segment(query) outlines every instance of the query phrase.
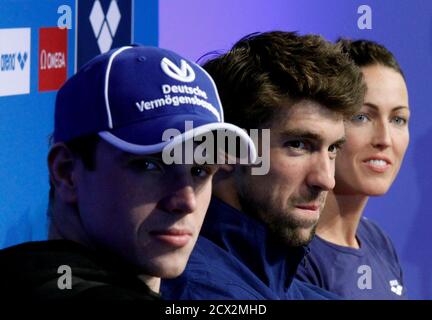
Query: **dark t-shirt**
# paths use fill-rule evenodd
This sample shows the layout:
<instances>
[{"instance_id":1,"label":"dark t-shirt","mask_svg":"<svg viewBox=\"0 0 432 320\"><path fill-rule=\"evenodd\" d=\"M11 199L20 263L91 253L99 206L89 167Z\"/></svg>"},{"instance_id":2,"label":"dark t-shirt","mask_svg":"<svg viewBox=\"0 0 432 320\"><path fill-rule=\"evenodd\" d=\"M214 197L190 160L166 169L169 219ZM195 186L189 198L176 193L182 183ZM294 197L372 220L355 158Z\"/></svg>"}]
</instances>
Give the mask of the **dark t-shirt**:
<instances>
[{"instance_id":1,"label":"dark t-shirt","mask_svg":"<svg viewBox=\"0 0 432 320\"><path fill-rule=\"evenodd\" d=\"M159 295L150 290L147 285L138 278L138 271L129 265L121 263L117 257L92 250L74 242L65 240L50 240L52 241L30 242L0 250L0 297L4 299L67 300L125 300L129 301L152 300L159 300Z\"/></svg>"},{"instance_id":2,"label":"dark t-shirt","mask_svg":"<svg viewBox=\"0 0 432 320\"><path fill-rule=\"evenodd\" d=\"M378 226L366 218L362 218L357 231L357 238L360 243L360 249L353 248L336 245L316 236L309 246L310 250L303 263L299 265L296 277L301 280L318 286L348 299L384 299L388 300L399 299L406 299L406 289L403 283L402 272L397 255L391 241Z\"/></svg>"}]
</instances>

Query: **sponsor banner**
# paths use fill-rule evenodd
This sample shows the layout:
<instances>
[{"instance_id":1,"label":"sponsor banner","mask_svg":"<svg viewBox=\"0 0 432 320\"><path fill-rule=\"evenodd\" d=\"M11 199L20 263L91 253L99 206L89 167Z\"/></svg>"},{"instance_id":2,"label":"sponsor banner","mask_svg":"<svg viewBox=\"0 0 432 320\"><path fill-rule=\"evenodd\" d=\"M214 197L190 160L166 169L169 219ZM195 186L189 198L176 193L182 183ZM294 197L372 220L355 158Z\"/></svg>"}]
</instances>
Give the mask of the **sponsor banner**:
<instances>
[{"instance_id":1,"label":"sponsor banner","mask_svg":"<svg viewBox=\"0 0 432 320\"><path fill-rule=\"evenodd\" d=\"M31 28L11 28L9 29L0 29L0 96L6 96L24 94L28 94L30 91L30 72L31 50Z\"/></svg>"},{"instance_id":2,"label":"sponsor banner","mask_svg":"<svg viewBox=\"0 0 432 320\"><path fill-rule=\"evenodd\" d=\"M55 27L48 28L39 28L39 45L38 66L39 82L38 91L45 91L58 90L67 78L67 29L62 29Z\"/></svg>"}]
</instances>

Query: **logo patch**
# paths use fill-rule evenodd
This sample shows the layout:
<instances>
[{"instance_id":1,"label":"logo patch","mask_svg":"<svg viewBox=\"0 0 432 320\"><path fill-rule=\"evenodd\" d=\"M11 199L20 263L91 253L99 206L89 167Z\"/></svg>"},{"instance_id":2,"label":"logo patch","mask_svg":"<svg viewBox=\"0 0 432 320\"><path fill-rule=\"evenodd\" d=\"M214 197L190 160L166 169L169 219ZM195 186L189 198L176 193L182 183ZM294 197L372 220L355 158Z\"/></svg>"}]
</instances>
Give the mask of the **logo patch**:
<instances>
[{"instance_id":1,"label":"logo patch","mask_svg":"<svg viewBox=\"0 0 432 320\"><path fill-rule=\"evenodd\" d=\"M402 295L403 287L397 282L399 281L395 279L390 281L389 282L391 289L392 292L400 296Z\"/></svg>"},{"instance_id":2,"label":"logo patch","mask_svg":"<svg viewBox=\"0 0 432 320\"><path fill-rule=\"evenodd\" d=\"M111 1L108 10L107 14L105 15L99 0L94 2L89 18L96 39L101 53L104 53L110 50L114 38L121 19L121 14L118 6L116 1Z\"/></svg>"},{"instance_id":3,"label":"logo patch","mask_svg":"<svg viewBox=\"0 0 432 320\"><path fill-rule=\"evenodd\" d=\"M180 68L174 63L166 57L162 59L161 63L161 67L164 72L170 77L176 80L183 82L191 82L195 80L195 73L191 66L185 61L186 60L181 59L181 64Z\"/></svg>"},{"instance_id":4,"label":"logo patch","mask_svg":"<svg viewBox=\"0 0 432 320\"><path fill-rule=\"evenodd\" d=\"M113 48L128 45L133 42L132 35L132 18L133 14L132 9L132 0L78 0L78 8L77 14L78 18L77 35L77 55L76 68L78 69L89 60L95 56L108 51Z\"/></svg>"},{"instance_id":5,"label":"logo patch","mask_svg":"<svg viewBox=\"0 0 432 320\"><path fill-rule=\"evenodd\" d=\"M19 52L17 57L21 70L23 70L28 57L27 52L24 52L22 56Z\"/></svg>"},{"instance_id":6,"label":"logo patch","mask_svg":"<svg viewBox=\"0 0 432 320\"><path fill-rule=\"evenodd\" d=\"M5 96L23 94L28 94L30 91L30 69L31 37L31 28L12 28L10 29L0 29L0 96Z\"/></svg>"},{"instance_id":7,"label":"logo patch","mask_svg":"<svg viewBox=\"0 0 432 320\"><path fill-rule=\"evenodd\" d=\"M66 80L67 76L67 29L62 29L55 27L49 28L39 28L39 43L38 70L39 78L38 91L45 91L58 90Z\"/></svg>"}]
</instances>

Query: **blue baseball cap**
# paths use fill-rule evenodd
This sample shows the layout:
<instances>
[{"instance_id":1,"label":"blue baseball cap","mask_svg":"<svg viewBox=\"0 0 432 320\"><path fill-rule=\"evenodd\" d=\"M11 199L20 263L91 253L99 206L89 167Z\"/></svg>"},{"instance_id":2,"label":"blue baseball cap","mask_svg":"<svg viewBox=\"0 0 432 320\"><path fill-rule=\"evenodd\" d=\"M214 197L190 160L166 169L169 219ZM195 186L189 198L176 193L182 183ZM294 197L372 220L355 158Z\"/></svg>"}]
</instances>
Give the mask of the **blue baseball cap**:
<instances>
[{"instance_id":1,"label":"blue baseball cap","mask_svg":"<svg viewBox=\"0 0 432 320\"><path fill-rule=\"evenodd\" d=\"M64 84L57 94L55 108L54 143L67 142L76 138L96 133L107 142L123 151L138 154L150 154L160 152L169 144L211 131L224 130L239 137L241 142L247 145L251 163L256 160L256 149L248 134L242 129L232 124L225 123L222 107L215 83L208 73L198 65L169 50L154 47L140 46L125 46L97 56L86 64ZM166 129L177 129L181 136L167 141L161 139ZM193 126L186 131L185 121Z\"/></svg>"}]
</instances>

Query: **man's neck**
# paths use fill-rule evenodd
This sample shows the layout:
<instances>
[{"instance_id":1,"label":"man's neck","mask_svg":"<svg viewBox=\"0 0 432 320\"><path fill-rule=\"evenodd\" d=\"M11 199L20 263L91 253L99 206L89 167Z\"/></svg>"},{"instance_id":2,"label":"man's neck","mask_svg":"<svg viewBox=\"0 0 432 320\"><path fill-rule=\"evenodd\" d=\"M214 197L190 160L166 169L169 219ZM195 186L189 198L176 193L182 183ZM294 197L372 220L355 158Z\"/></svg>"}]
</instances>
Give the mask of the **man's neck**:
<instances>
[{"instance_id":1,"label":"man's neck","mask_svg":"<svg viewBox=\"0 0 432 320\"><path fill-rule=\"evenodd\" d=\"M357 229L364 209L368 201L368 197L363 195L339 195L329 192L324 210L321 215L316 232L318 236L319 236L325 240L338 245L355 248L359 248L361 245L356 237Z\"/></svg>"},{"instance_id":2,"label":"man's neck","mask_svg":"<svg viewBox=\"0 0 432 320\"><path fill-rule=\"evenodd\" d=\"M50 215L51 216L49 225L48 238L50 240L70 240L81 244L88 248L97 250L88 237L86 236L78 217L78 213L71 208L65 206L60 208L61 207L54 207ZM143 274L141 274L137 277L146 284L150 289L156 293L159 293L160 289L161 278L156 277ZM59 226L68 226L68 228L62 228ZM65 217L71 218L65 221Z\"/></svg>"},{"instance_id":3,"label":"man's neck","mask_svg":"<svg viewBox=\"0 0 432 320\"><path fill-rule=\"evenodd\" d=\"M62 239L69 240L79 243L89 248L95 249L92 244L92 242L86 234L85 230L84 230L80 220L79 215L73 208L67 206L55 205L54 206L50 216L48 235L48 240L58 240Z\"/></svg>"},{"instance_id":4,"label":"man's neck","mask_svg":"<svg viewBox=\"0 0 432 320\"><path fill-rule=\"evenodd\" d=\"M238 196L237 188L236 187L234 178L231 176L220 180L214 179L213 186L213 195L224 202L237 210L242 211L242 208Z\"/></svg>"}]
</instances>

